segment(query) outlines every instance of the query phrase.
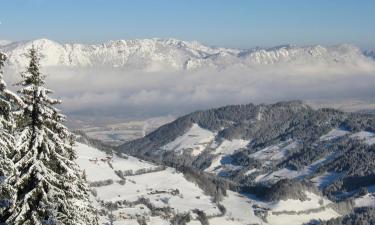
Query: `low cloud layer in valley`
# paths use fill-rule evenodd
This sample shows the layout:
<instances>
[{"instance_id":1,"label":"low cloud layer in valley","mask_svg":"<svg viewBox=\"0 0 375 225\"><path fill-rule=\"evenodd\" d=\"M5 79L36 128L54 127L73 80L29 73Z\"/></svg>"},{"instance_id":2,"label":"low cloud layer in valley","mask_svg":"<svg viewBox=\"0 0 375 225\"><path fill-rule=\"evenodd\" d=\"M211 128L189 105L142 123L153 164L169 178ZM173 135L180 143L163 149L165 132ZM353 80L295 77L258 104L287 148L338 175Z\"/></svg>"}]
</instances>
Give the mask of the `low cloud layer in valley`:
<instances>
[{"instance_id":1,"label":"low cloud layer in valley","mask_svg":"<svg viewBox=\"0 0 375 225\"><path fill-rule=\"evenodd\" d=\"M179 71L145 72L112 68L108 69L100 68L71 69L54 67L46 68L45 71L48 75L48 84L63 101L63 108L70 114L81 115L91 115L133 117L148 117L172 114L181 114L200 109L229 104L271 102L286 100L297 99L319 101L341 101L347 99L354 99L371 102L375 97L375 63L369 64L362 67L320 66L283 65L261 66L254 68L243 68L231 67L223 70L209 69L194 71ZM16 75L12 75L12 82L16 80Z\"/></svg>"}]
</instances>

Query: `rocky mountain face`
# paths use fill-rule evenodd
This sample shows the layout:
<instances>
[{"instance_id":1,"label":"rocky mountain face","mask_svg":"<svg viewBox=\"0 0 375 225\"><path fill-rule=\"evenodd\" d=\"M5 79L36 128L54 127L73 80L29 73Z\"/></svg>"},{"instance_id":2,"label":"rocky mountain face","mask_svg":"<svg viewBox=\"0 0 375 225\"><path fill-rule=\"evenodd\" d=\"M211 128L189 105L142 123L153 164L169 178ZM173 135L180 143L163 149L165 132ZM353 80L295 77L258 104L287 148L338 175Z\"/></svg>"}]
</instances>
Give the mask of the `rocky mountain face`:
<instances>
[{"instance_id":1,"label":"rocky mountain face","mask_svg":"<svg viewBox=\"0 0 375 225\"><path fill-rule=\"evenodd\" d=\"M292 101L266 105L233 105L205 111L199 111L189 114L161 127L143 138L118 146L118 151L153 160L177 167L192 167L234 183L237 189L269 200L298 199L306 198L304 191L319 193L340 204L349 212L356 207L375 207L375 165L373 161L375 157L375 115L360 113L349 113L327 108L315 110L299 101Z\"/></svg>"},{"instance_id":2,"label":"rocky mountain face","mask_svg":"<svg viewBox=\"0 0 375 225\"><path fill-rule=\"evenodd\" d=\"M362 53L360 49L354 46L345 44L331 47L316 46L300 47L288 45L271 48L235 49L212 47L206 46L197 42L190 42L173 39L146 39L124 40L111 41L100 44L62 44L46 39L38 39L38 40L19 42L1 42L0 46L0 50L8 54L11 66L22 67L27 63L24 53L33 45L37 47L43 55L42 66L95 67L107 67L124 68L148 70L159 70L167 68L181 70L192 70L206 68L217 68L222 69L230 66L249 67L273 64L292 64L296 65L309 63L314 64L351 64L355 65L365 63L371 59L371 55Z\"/></svg>"}]
</instances>

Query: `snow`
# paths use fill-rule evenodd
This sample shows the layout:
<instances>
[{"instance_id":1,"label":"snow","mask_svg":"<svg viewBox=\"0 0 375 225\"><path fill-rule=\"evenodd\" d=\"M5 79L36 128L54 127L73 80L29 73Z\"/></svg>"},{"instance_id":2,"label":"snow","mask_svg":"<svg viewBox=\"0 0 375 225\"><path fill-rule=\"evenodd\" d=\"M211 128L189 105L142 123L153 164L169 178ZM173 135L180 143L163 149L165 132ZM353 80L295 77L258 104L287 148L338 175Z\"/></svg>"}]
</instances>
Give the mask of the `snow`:
<instances>
[{"instance_id":1,"label":"snow","mask_svg":"<svg viewBox=\"0 0 375 225\"><path fill-rule=\"evenodd\" d=\"M0 45L0 49L10 56L10 64L19 67L24 67L27 63L23 54L33 45L41 51L42 55L46 56L42 63L43 66L88 67L97 66L119 68L131 68L140 69L144 71L156 71L162 68L168 68L182 70L193 70L207 68L224 68L235 65L246 67L280 64L293 65L299 64L306 65L335 65L340 64L357 66L362 63L367 64L372 62L357 47L350 45L341 45L332 47L314 46L303 47L291 46L281 46L265 49L250 49L246 50L223 48L215 48L206 46L196 42L190 42L173 39L160 39L154 38L151 39L117 40L95 45L77 44L79 43L67 44L59 43L46 39L41 39L23 42L14 42L4 46Z\"/></svg>"},{"instance_id":2,"label":"snow","mask_svg":"<svg viewBox=\"0 0 375 225\"><path fill-rule=\"evenodd\" d=\"M237 211L236 217L240 217L240 215L250 215L250 218L253 214L250 211L262 209L267 211L266 220L267 218L268 223L261 221L256 217L252 219L254 223L274 225L300 225L310 221L312 219L317 219L326 220L340 216L342 216L327 205L333 203L324 197L315 194L307 191L305 193L308 197L306 201L295 200L291 199L272 202L268 202L262 201L251 194L247 194L247 199L241 209L235 208L241 205L239 204L233 205L233 211ZM247 223L252 224L249 220ZM216 223L219 224L227 224L225 223ZM238 198L236 201L239 202ZM248 205L246 208L246 204Z\"/></svg>"},{"instance_id":3,"label":"snow","mask_svg":"<svg viewBox=\"0 0 375 225\"><path fill-rule=\"evenodd\" d=\"M254 168L252 169L251 169L244 173L245 176L251 175L251 174L256 172L259 170L255 168Z\"/></svg>"},{"instance_id":4,"label":"snow","mask_svg":"<svg viewBox=\"0 0 375 225\"><path fill-rule=\"evenodd\" d=\"M373 193L370 193L366 194L366 195L355 199L355 207L375 207L375 195Z\"/></svg>"},{"instance_id":5,"label":"snow","mask_svg":"<svg viewBox=\"0 0 375 225\"><path fill-rule=\"evenodd\" d=\"M117 225L139 225L139 223L135 220L123 220L121 221L116 221L112 224ZM106 221L104 222L102 223L104 223L108 222Z\"/></svg>"},{"instance_id":6,"label":"snow","mask_svg":"<svg viewBox=\"0 0 375 225\"><path fill-rule=\"evenodd\" d=\"M214 151L214 153L219 154L229 155L234 153L237 150L244 148L248 145L250 141L241 139L237 139L229 140L224 139L221 143ZM214 146L214 145L215 144L211 145Z\"/></svg>"},{"instance_id":7,"label":"snow","mask_svg":"<svg viewBox=\"0 0 375 225\"><path fill-rule=\"evenodd\" d=\"M329 172L325 172L325 173L319 176L317 176L310 180L317 186L317 187L321 189L331 184L335 181L339 179L343 174L341 173Z\"/></svg>"},{"instance_id":8,"label":"snow","mask_svg":"<svg viewBox=\"0 0 375 225\"><path fill-rule=\"evenodd\" d=\"M120 178L113 171L119 170L123 171L128 170L133 170L135 171L143 168L147 169L156 167L156 165L142 161L136 158L131 156L127 156L127 159L121 158L115 155L108 155L104 152L97 149L81 143L77 143L77 147L78 157L77 161L80 166L85 172L89 181L101 181L109 179L117 180ZM113 169L109 164L107 160L106 162L107 157L112 157L109 161L112 165Z\"/></svg>"},{"instance_id":9,"label":"snow","mask_svg":"<svg viewBox=\"0 0 375 225\"><path fill-rule=\"evenodd\" d=\"M276 225L301 225L310 221L314 219L327 220L334 218L340 217L341 215L337 213L337 212L330 208L328 208L324 210L319 212L307 213L309 214L290 215L286 214L276 215L271 214L271 215L267 217L269 224Z\"/></svg>"},{"instance_id":10,"label":"snow","mask_svg":"<svg viewBox=\"0 0 375 225\"><path fill-rule=\"evenodd\" d=\"M358 139L364 141L365 144L371 145L375 144L375 133L365 131L362 131L355 133L349 136L352 138Z\"/></svg>"},{"instance_id":11,"label":"snow","mask_svg":"<svg viewBox=\"0 0 375 225\"><path fill-rule=\"evenodd\" d=\"M147 169L151 169L156 167L157 166L153 164L148 162L143 161L137 158L131 156L127 156L127 159L125 159L118 157L114 155L112 161L111 159L111 163L112 165L114 170L119 170L123 171L128 170L138 170L143 168Z\"/></svg>"},{"instance_id":12,"label":"snow","mask_svg":"<svg viewBox=\"0 0 375 225\"><path fill-rule=\"evenodd\" d=\"M290 140L289 140L279 144L270 146L265 148L250 155L252 157L259 160L264 161L275 160L279 160L285 157L289 151L298 147L298 142Z\"/></svg>"},{"instance_id":13,"label":"snow","mask_svg":"<svg viewBox=\"0 0 375 225\"><path fill-rule=\"evenodd\" d=\"M204 171L209 172L213 172L217 173L221 171L223 166L229 166L230 168L230 165L224 165L226 164L230 164L230 162L224 162L224 157L232 154L237 150L244 148L248 145L250 141L241 139L235 139L231 140L223 139L221 143L220 144L216 142L212 143L210 147L213 151L212 153L216 155L216 156L212 161L211 165Z\"/></svg>"},{"instance_id":14,"label":"snow","mask_svg":"<svg viewBox=\"0 0 375 225\"><path fill-rule=\"evenodd\" d=\"M220 203L227 209L225 215L220 216L220 212L216 204L212 202L211 197L204 194L204 192L195 184L186 180L182 174L171 168L167 168L161 171L126 177L125 185L117 182L121 179L114 174L114 170L98 159L98 163L93 163L88 159L95 158L101 159L107 157L107 154L101 151L83 144L77 144L76 149L78 153L78 161L81 167L87 169L87 177L89 182L113 178L115 182L111 185L96 187L97 197L91 197L94 201L94 206L101 208L100 201L109 202L114 202L119 200L134 201L141 197L148 198L153 206L160 207L170 206L176 213L189 212L195 209L203 210L209 216L214 216L209 219L210 224L241 225L251 224L286 225L299 225L312 219L329 219L340 215L328 207L321 211L312 213L303 211L314 209L318 209L322 206L320 202L326 205L330 203L330 201L322 197L309 192L305 192L310 200L306 201L292 200L273 202L264 202L252 196L247 196L227 190L227 194ZM142 215L146 217L147 224L163 225L170 224L168 220L158 217L151 216L150 210L141 203L132 207L125 206L113 211L116 220L113 224L122 225L129 225L138 224L136 219L131 219L126 216L135 215ZM114 156L113 163L115 169L128 169L151 168L153 164L130 157L126 159ZM231 154L239 147L243 147L247 145L249 141L241 140L226 140L216 146L215 152L222 154ZM261 218L257 217L254 212L254 206L259 206L267 208L270 210L267 217L268 223L264 222ZM108 217L100 217L100 224L106 224L108 221ZM282 211L299 211L298 215L290 215ZM195 218L187 224L192 225L201 224ZM279 216L272 213L281 213ZM283 171L287 174L291 171ZM178 189L178 193L172 191Z\"/></svg>"},{"instance_id":15,"label":"snow","mask_svg":"<svg viewBox=\"0 0 375 225\"><path fill-rule=\"evenodd\" d=\"M165 206L169 204L173 206L178 212L187 212L196 208L199 208L205 211L208 215L217 214L219 213L215 206L211 201L210 197L205 195L201 189L193 183L186 181L181 173L177 173L174 169L169 168L163 171L156 172L130 177L127 181L125 185L115 183L112 185L100 187L96 188L98 194L101 198L112 202L125 199L129 201L135 201L141 196L147 196L154 205ZM173 189L178 189L182 196L178 195L174 196L169 193ZM165 191L168 193L154 194L150 194L152 190ZM166 204L160 200L167 197L170 201Z\"/></svg>"},{"instance_id":16,"label":"snow","mask_svg":"<svg viewBox=\"0 0 375 225\"><path fill-rule=\"evenodd\" d=\"M364 131L359 131L361 132L354 133L349 136L352 138L356 138L361 140L365 140L370 138L375 137L375 133Z\"/></svg>"},{"instance_id":17,"label":"snow","mask_svg":"<svg viewBox=\"0 0 375 225\"><path fill-rule=\"evenodd\" d=\"M266 174L258 175L255 179L256 182L275 182L279 180L284 178L293 179L295 178L300 179L304 178L304 177L312 174L316 171L319 166L337 157L337 153L331 153L326 156L318 160L298 171L294 170L291 170L287 168L283 168L279 170Z\"/></svg>"},{"instance_id":18,"label":"snow","mask_svg":"<svg viewBox=\"0 0 375 225\"><path fill-rule=\"evenodd\" d=\"M306 195L309 200L303 201L291 199L278 201L278 202L270 204L269 205L273 212L292 211L301 211L315 209L324 206L328 205L331 201L315 194L307 191L305 193ZM324 202L322 203L324 204L320 204L320 201Z\"/></svg>"},{"instance_id":19,"label":"snow","mask_svg":"<svg viewBox=\"0 0 375 225\"><path fill-rule=\"evenodd\" d=\"M193 124L191 128L181 136L176 138L175 140L160 148L163 150L168 151L173 151L181 153L181 154L186 151L191 151L192 156L196 156L198 155L209 146L214 139L216 135L216 134L208 130L202 128L197 124Z\"/></svg>"},{"instance_id":20,"label":"snow","mask_svg":"<svg viewBox=\"0 0 375 225\"><path fill-rule=\"evenodd\" d=\"M369 193L361 197L355 199L355 206L358 207L375 207L375 185L372 185L367 187Z\"/></svg>"},{"instance_id":21,"label":"snow","mask_svg":"<svg viewBox=\"0 0 375 225\"><path fill-rule=\"evenodd\" d=\"M197 220L191 220L191 221L186 224L188 225L201 225L201 222Z\"/></svg>"},{"instance_id":22,"label":"snow","mask_svg":"<svg viewBox=\"0 0 375 225\"><path fill-rule=\"evenodd\" d=\"M366 144L371 145L375 144L375 136L374 138L370 138L365 141Z\"/></svg>"},{"instance_id":23,"label":"snow","mask_svg":"<svg viewBox=\"0 0 375 225\"><path fill-rule=\"evenodd\" d=\"M320 137L321 142L322 141L326 141L335 139L348 134L351 132L341 129L339 129L335 128L337 129L332 129L331 131L324 135Z\"/></svg>"},{"instance_id":24,"label":"snow","mask_svg":"<svg viewBox=\"0 0 375 225\"><path fill-rule=\"evenodd\" d=\"M164 220L159 217L151 217L150 220L149 224L156 225L170 225L170 223L168 221Z\"/></svg>"},{"instance_id":25,"label":"snow","mask_svg":"<svg viewBox=\"0 0 375 225\"><path fill-rule=\"evenodd\" d=\"M115 174L115 170L136 170L142 168L150 168L156 165L146 162L133 157L124 158L120 158L114 155L111 160L114 168L112 169L107 162L100 161L107 158L107 154L99 150L84 144L77 143L76 148L78 155L77 163L87 172L87 178L89 182L113 179L114 183L112 184L94 188L98 196L93 198L95 207L101 208L100 201L113 202L121 200L134 201L138 200L141 196L150 200L151 204L157 207L164 207L168 206L172 207L175 212L190 212L194 209L198 209L202 210L208 215L216 216L220 213L215 203L213 203L211 197L204 194L204 192L195 184L186 180L182 173L178 173L175 169L167 168L161 171L126 177L125 184L119 184L120 178ZM116 224L122 225L127 224L137 224L137 221L133 219L122 219L121 215L145 215L152 224L169 224L167 220L157 217L151 217L150 210L146 207L141 205L137 205L133 207L127 207L121 208L113 212L117 219ZM102 224L106 223L109 219L101 217ZM98 159L97 163L90 161L90 159ZM178 188L178 193L172 192Z\"/></svg>"},{"instance_id":26,"label":"snow","mask_svg":"<svg viewBox=\"0 0 375 225\"><path fill-rule=\"evenodd\" d=\"M250 195L248 196L252 203L260 207L269 209L267 218L268 224L273 225L300 225L310 221L310 220L315 219L327 220L333 218L342 216L327 205L332 202L327 199L310 192L306 191L305 193L309 200L303 201L290 199L273 202L264 202L257 199Z\"/></svg>"},{"instance_id":27,"label":"snow","mask_svg":"<svg viewBox=\"0 0 375 225\"><path fill-rule=\"evenodd\" d=\"M253 202L247 198L246 197L234 192L230 191L227 192L227 196L223 199L222 203L227 210L227 215L226 213L225 218L228 220L242 222L239 224L249 224L258 223L260 224L264 222L260 219L261 218L255 216L252 207ZM213 224L221 224L216 220L221 220L219 219L209 220ZM221 223L224 224L226 223Z\"/></svg>"},{"instance_id":28,"label":"snow","mask_svg":"<svg viewBox=\"0 0 375 225\"><path fill-rule=\"evenodd\" d=\"M76 161L85 172L88 180L92 182L95 181L100 181L104 180L111 179L115 180L119 178L110 167L107 162L100 161L108 156L107 154L101 151L83 144L77 142L76 151L77 149L78 158ZM97 159L97 161L91 161Z\"/></svg>"}]
</instances>

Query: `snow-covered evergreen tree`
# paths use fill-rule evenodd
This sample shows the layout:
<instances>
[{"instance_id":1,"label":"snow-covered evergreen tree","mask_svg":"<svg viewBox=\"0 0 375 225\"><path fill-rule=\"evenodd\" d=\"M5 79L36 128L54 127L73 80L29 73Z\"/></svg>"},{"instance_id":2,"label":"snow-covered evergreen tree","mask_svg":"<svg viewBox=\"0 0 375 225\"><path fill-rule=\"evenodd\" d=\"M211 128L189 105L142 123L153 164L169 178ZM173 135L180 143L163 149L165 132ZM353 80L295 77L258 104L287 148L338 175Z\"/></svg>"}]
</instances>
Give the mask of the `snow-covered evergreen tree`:
<instances>
[{"instance_id":1,"label":"snow-covered evergreen tree","mask_svg":"<svg viewBox=\"0 0 375 225\"><path fill-rule=\"evenodd\" d=\"M6 58L5 54L0 53L0 223L3 223L5 218L10 212L11 207L14 200L14 190L10 184L12 179L14 179L16 172L14 165L11 159L15 152L15 140L13 130L14 132L15 124L13 117L13 111L16 110L17 106L22 106L20 98L15 94L8 90L5 82L3 78L3 73L2 69L4 65Z\"/></svg>"},{"instance_id":2,"label":"snow-covered evergreen tree","mask_svg":"<svg viewBox=\"0 0 375 225\"><path fill-rule=\"evenodd\" d=\"M54 106L61 101L48 97L53 92L45 87L45 76L40 72L39 65L40 58L36 49L32 47L28 52L29 64L26 71L21 74L23 79L19 84L22 88L18 91L25 105L20 112L22 116L17 125L18 137L17 135L16 153L14 160L15 167L18 172L18 176L13 185L16 192L14 207L12 213L7 220L7 224L23 225L40 224L63 224L76 225L97 224L96 212L90 204L88 190L85 181L82 177L82 173L74 161L76 156L72 146L72 135L62 123L66 119Z\"/></svg>"}]
</instances>

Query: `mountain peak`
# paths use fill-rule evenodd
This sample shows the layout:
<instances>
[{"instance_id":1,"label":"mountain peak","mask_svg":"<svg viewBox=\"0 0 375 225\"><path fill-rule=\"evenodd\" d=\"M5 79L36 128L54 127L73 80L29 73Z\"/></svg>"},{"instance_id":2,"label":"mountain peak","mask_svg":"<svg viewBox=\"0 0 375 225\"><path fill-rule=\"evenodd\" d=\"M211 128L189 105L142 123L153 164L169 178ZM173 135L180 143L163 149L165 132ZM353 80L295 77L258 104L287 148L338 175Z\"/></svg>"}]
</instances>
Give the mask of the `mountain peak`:
<instances>
[{"instance_id":1,"label":"mountain peak","mask_svg":"<svg viewBox=\"0 0 375 225\"><path fill-rule=\"evenodd\" d=\"M211 47L207 46L195 41L190 42L172 38L163 39L159 38L122 40L116 40L110 41L100 44L64 44L43 38L35 40L19 42L15 42L7 45L0 45L0 50L4 52L10 56L10 65L17 67L22 67L26 65L26 60L23 54L33 45L40 49L41 53L44 57L42 62L43 66L78 66L82 67L93 66L118 67L150 71L151 68L186 70L193 70L205 68L225 68L235 66L239 66L243 68L259 65L282 64L293 64L308 65L312 66L316 63L335 64L339 62L346 63L351 63L363 59L365 55L356 46L348 44L326 47L318 45L314 46L300 47L293 45L283 45L270 48L238 49Z\"/></svg>"}]
</instances>

